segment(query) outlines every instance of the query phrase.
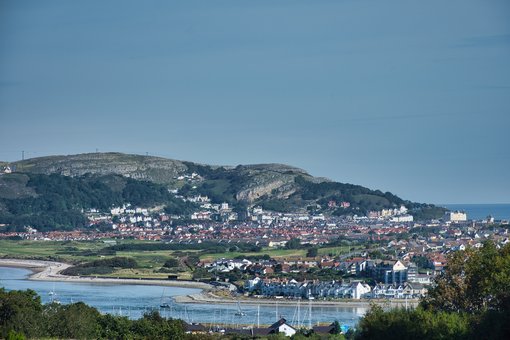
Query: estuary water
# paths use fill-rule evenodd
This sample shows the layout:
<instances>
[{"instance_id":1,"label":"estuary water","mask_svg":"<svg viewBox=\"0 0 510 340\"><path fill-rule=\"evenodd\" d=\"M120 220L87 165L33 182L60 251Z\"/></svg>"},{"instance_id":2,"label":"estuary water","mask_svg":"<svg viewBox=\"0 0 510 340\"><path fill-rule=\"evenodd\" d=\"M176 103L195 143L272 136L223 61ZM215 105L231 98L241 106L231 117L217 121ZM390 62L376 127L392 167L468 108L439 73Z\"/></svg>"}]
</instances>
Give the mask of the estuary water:
<instances>
[{"instance_id":1,"label":"estuary water","mask_svg":"<svg viewBox=\"0 0 510 340\"><path fill-rule=\"evenodd\" d=\"M173 302L172 297L199 293L199 289L145 285L92 283L60 282L27 280L32 271L27 269L7 267L0 267L0 286L8 290L21 290L32 289L40 295L43 303L48 303L57 298L62 304L66 304L81 301L96 308L103 313L126 316L133 319L140 318L145 312L158 309L163 316L182 319L188 322L193 322L221 324L232 326L239 325L257 326L258 321L262 325L273 324L279 317L283 317L294 326L322 323L330 323L336 320L342 325L353 327L368 309L364 307L327 307L315 306L304 301L299 305L271 306L241 305L242 310L247 315L240 317L234 314L239 311L236 304L182 304ZM170 300L170 308L161 309L159 305Z\"/></svg>"}]
</instances>

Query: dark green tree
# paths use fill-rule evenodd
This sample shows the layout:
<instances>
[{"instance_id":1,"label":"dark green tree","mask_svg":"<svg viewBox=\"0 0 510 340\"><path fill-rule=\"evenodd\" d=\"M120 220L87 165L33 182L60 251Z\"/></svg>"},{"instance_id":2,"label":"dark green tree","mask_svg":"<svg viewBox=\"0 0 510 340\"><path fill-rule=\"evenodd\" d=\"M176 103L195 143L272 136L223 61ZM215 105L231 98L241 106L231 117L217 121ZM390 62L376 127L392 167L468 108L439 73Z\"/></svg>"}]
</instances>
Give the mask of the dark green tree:
<instances>
[{"instance_id":1,"label":"dark green tree","mask_svg":"<svg viewBox=\"0 0 510 340\"><path fill-rule=\"evenodd\" d=\"M411 310L401 309L393 309L385 312L379 305L372 305L371 309L359 322L355 336L355 339L443 339L465 339L469 332L469 319L467 314L439 312L427 311L421 308Z\"/></svg>"},{"instance_id":2,"label":"dark green tree","mask_svg":"<svg viewBox=\"0 0 510 340\"><path fill-rule=\"evenodd\" d=\"M310 248L308 248L306 256L309 257L316 257L318 254L318 248L314 247Z\"/></svg>"},{"instance_id":3,"label":"dark green tree","mask_svg":"<svg viewBox=\"0 0 510 340\"><path fill-rule=\"evenodd\" d=\"M174 268L179 267L179 261L175 258L170 258L165 262L163 266L167 268Z\"/></svg>"},{"instance_id":4,"label":"dark green tree","mask_svg":"<svg viewBox=\"0 0 510 340\"><path fill-rule=\"evenodd\" d=\"M88 306L82 302L66 305L52 304L46 306L45 311L47 321L48 333L52 336L63 338L86 339L97 338L99 334L99 327L100 313L94 308Z\"/></svg>"},{"instance_id":5,"label":"dark green tree","mask_svg":"<svg viewBox=\"0 0 510 340\"><path fill-rule=\"evenodd\" d=\"M333 334L339 334L341 332L341 328L339 323L336 319L333 324Z\"/></svg>"},{"instance_id":6,"label":"dark green tree","mask_svg":"<svg viewBox=\"0 0 510 340\"><path fill-rule=\"evenodd\" d=\"M0 287L0 337L5 338L10 331L22 334L27 337L31 338L39 336L44 333L43 311L40 298L33 290L19 291L6 291Z\"/></svg>"},{"instance_id":7,"label":"dark green tree","mask_svg":"<svg viewBox=\"0 0 510 340\"><path fill-rule=\"evenodd\" d=\"M180 320L166 319L162 317L157 311L146 313L141 319L134 321L130 331L141 338L150 339L180 339L184 338L184 330L182 322Z\"/></svg>"},{"instance_id":8,"label":"dark green tree","mask_svg":"<svg viewBox=\"0 0 510 340\"><path fill-rule=\"evenodd\" d=\"M114 316L110 314L106 314L101 316L98 322L99 332L99 338L104 339L128 339L133 338L130 327L133 322L126 317Z\"/></svg>"},{"instance_id":9,"label":"dark green tree","mask_svg":"<svg viewBox=\"0 0 510 340\"><path fill-rule=\"evenodd\" d=\"M290 249L299 249L301 245L301 240L298 238L292 238L286 243L285 248Z\"/></svg>"}]
</instances>

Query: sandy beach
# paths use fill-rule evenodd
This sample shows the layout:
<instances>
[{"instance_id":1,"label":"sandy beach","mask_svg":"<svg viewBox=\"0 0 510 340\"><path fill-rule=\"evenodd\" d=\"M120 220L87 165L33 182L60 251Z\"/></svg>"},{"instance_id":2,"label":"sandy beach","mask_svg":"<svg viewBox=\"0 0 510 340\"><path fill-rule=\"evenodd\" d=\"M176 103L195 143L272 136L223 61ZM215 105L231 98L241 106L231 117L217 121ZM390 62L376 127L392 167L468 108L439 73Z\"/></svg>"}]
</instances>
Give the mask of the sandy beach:
<instances>
[{"instance_id":1,"label":"sandy beach","mask_svg":"<svg viewBox=\"0 0 510 340\"><path fill-rule=\"evenodd\" d=\"M34 273L28 278L32 280L74 282L103 283L130 284L167 286L202 289L200 293L189 295L175 297L175 302L180 303L213 304L235 304L239 299L243 304L260 305L295 305L298 300L286 299L248 298L243 296L232 298L214 295L215 287L205 283L190 281L179 281L157 280L104 278L88 277L80 277L63 275L59 273L72 265L64 263L48 261L13 259L0 259L0 266L13 267L18 267L30 269ZM356 307L369 308L371 303L375 303L383 306L392 307L405 307L406 301L402 300L338 300L334 301L328 300L311 300L311 304L327 307ZM416 306L418 302L417 300L408 300L407 306ZM302 300L302 303L308 303L308 300Z\"/></svg>"}]
</instances>

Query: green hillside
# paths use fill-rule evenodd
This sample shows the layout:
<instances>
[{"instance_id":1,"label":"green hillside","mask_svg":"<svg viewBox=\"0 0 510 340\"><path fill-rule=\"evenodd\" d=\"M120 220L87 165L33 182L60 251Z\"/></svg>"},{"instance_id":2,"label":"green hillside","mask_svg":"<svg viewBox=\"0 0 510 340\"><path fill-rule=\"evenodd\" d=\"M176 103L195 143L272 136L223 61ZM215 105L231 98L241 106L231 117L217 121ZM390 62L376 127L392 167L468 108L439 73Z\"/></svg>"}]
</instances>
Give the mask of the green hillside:
<instances>
[{"instance_id":1,"label":"green hillside","mask_svg":"<svg viewBox=\"0 0 510 340\"><path fill-rule=\"evenodd\" d=\"M76 213L81 208L105 208L127 202L138 205L164 204L171 213L191 211L193 207L183 206L182 200L176 199L167 189L179 190L179 195L187 197L198 195L207 196L215 203L229 202L237 211L244 211L247 207L260 206L266 210L285 212L309 211L333 215L364 215L371 211L394 208L405 205L417 219L440 218L446 210L433 205L410 202L391 193L372 190L358 185L335 182L322 178L317 178L298 168L281 164L267 164L228 166L213 166L150 156L133 155L118 153L93 153L65 156L49 156L10 163L17 173L0 176L0 210L4 220L15 221L16 225L36 219L40 221L44 216L62 226L60 219L66 216L65 221L74 221L71 225L78 225L83 222ZM340 202L348 202L351 206L344 208L338 207ZM50 215L57 210L59 214Z\"/></svg>"},{"instance_id":2,"label":"green hillside","mask_svg":"<svg viewBox=\"0 0 510 340\"><path fill-rule=\"evenodd\" d=\"M107 211L113 206L117 206L127 203L140 207L150 207L163 204L171 213L188 213L194 209L193 205L176 198L168 190L165 186L151 182L135 180L117 175L108 175L104 176L88 175L77 177L72 177L55 174L50 175L13 173L0 176L0 224L7 224L16 229L29 225L39 230L60 229L69 230L86 226L88 222L81 210L93 209L91 208Z\"/></svg>"}]
</instances>

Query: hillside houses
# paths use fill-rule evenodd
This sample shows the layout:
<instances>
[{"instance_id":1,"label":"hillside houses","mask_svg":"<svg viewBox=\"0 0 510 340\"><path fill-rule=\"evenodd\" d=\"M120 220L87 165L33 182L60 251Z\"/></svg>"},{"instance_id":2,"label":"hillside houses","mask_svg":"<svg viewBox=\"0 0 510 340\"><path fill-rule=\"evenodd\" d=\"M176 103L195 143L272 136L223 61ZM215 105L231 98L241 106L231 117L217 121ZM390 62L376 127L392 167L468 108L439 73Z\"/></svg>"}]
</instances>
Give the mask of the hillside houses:
<instances>
[{"instance_id":1,"label":"hillside houses","mask_svg":"<svg viewBox=\"0 0 510 340\"><path fill-rule=\"evenodd\" d=\"M89 217L91 229L96 225L110 226L113 233L117 233L119 238L131 237L145 240L145 235L168 242L197 242L209 240L236 242L245 242L280 247L284 247L289 240L298 237L303 245L321 245L340 238L350 243L387 243L386 250L402 260L408 260L415 254L445 253L462 249L468 246L480 247L485 240L491 239L497 242L510 238L507 228L488 228L488 221L474 222L461 222L453 224L438 221L424 225L413 222L397 222L390 219L363 219L296 213L280 213L263 211L260 207L253 208L250 218L243 221L236 221L236 214L228 204L211 204L205 196L194 196L191 200L202 201L202 208L185 216L167 215L162 210L128 206L113 207L107 212L100 212L95 209L84 212ZM418 229L423 231L410 238L404 236ZM350 269L354 274L354 266Z\"/></svg>"}]
</instances>

